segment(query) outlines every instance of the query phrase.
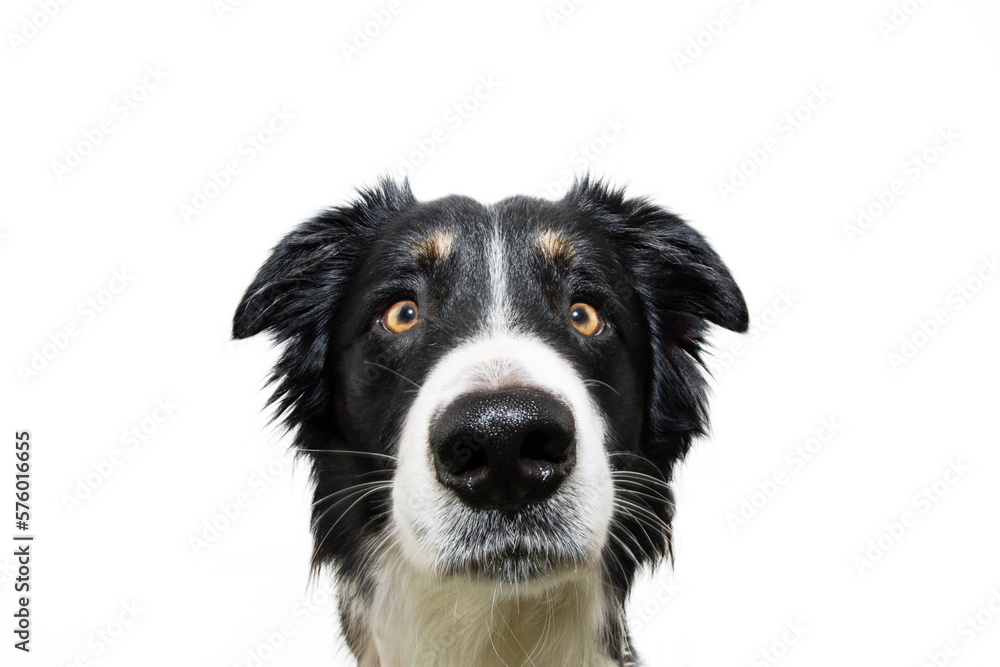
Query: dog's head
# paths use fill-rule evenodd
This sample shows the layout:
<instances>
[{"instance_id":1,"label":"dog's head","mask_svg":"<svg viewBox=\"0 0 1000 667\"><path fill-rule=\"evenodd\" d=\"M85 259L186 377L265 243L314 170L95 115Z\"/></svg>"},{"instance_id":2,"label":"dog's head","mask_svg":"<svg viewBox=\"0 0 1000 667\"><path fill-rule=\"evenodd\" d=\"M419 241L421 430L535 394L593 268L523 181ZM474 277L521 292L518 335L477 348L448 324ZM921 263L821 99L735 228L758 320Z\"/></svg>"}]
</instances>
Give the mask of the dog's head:
<instances>
[{"instance_id":1,"label":"dog's head","mask_svg":"<svg viewBox=\"0 0 1000 667\"><path fill-rule=\"evenodd\" d=\"M517 196L489 206L458 196L418 203L407 186L385 181L350 204L327 211L291 232L273 251L239 305L232 330L237 339L267 331L285 347L272 375L277 411L295 432L296 445L311 458L316 486L314 511L315 564L334 563L342 574L358 577L386 545L394 545L413 567L446 576L467 574L507 582L539 581L583 568L602 569L626 588L638 566L668 552L672 499L667 485L673 469L706 426L706 389L699 356L708 323L743 332L748 316L743 297L726 266L698 232L662 208L584 178L559 202Z\"/></svg>"}]
</instances>

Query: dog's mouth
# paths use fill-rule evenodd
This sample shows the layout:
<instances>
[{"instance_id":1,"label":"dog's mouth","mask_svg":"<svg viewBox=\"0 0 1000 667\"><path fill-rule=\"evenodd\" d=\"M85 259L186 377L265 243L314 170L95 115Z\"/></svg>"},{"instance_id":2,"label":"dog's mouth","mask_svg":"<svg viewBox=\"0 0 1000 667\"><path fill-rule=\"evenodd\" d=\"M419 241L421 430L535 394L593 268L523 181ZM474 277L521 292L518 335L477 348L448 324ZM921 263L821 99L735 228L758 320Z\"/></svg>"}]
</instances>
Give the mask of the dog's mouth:
<instances>
[{"instance_id":1,"label":"dog's mouth","mask_svg":"<svg viewBox=\"0 0 1000 667\"><path fill-rule=\"evenodd\" d=\"M562 572L578 570L581 564L570 560L551 560L527 552L506 554L482 561L473 562L463 569L458 569L447 574L465 574L477 580L489 580L509 584L520 584L539 581L549 577L557 576Z\"/></svg>"},{"instance_id":2,"label":"dog's mouth","mask_svg":"<svg viewBox=\"0 0 1000 667\"><path fill-rule=\"evenodd\" d=\"M552 502L525 506L513 514L496 510L470 510L451 535L444 551L447 555L438 561L440 573L446 575L466 574L476 578L486 578L511 583L535 580L561 571L577 569L592 561L594 550L582 536L588 532L577 521L559 513Z\"/></svg>"}]
</instances>

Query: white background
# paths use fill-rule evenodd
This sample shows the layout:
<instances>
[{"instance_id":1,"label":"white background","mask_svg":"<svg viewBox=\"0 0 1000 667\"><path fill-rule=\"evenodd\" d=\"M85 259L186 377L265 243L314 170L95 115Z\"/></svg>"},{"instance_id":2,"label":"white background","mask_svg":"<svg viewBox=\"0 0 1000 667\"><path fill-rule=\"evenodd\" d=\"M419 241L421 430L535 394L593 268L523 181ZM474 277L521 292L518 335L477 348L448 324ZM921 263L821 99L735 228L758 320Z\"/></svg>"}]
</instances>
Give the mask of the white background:
<instances>
[{"instance_id":1,"label":"white background","mask_svg":"<svg viewBox=\"0 0 1000 667\"><path fill-rule=\"evenodd\" d=\"M551 3L403 0L384 28L388 3L243 2L228 11L210 0L162 3L9 1L3 5L0 248L2 333L3 541L10 540L14 431L30 428L34 445L33 652L13 651L12 547L1 548L3 664L61 665L257 665L348 665L325 580L310 589L307 472L284 461L287 440L267 422L262 384L275 354L264 339L231 344L227 334L237 301L271 246L296 223L405 163L418 198L464 193L487 201L518 193L560 195L560 174L590 170L680 212L709 237L740 281L753 315L752 335L718 334L712 437L699 443L678 476L677 565L638 585L632 617L638 646L651 666L767 665L766 649L783 665L925 665L993 665L1000 649L1000 573L997 398L1000 280L988 266L1000 250L996 202L1000 56L997 6L985 0L938 2L621 2ZM815 454L801 466L790 451L812 444ZM240 171L228 179L217 174L232 160ZM978 632L965 620L983 610ZM873 212L862 229L858 209Z\"/></svg>"}]
</instances>

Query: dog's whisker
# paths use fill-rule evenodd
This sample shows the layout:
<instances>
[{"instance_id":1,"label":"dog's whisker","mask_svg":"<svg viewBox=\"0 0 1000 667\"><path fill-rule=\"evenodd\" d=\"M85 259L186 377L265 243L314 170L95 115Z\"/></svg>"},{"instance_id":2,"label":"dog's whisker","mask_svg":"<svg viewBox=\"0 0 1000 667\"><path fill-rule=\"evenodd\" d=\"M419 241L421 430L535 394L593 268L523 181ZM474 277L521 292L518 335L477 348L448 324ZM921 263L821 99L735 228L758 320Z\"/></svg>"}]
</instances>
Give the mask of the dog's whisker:
<instances>
[{"instance_id":1,"label":"dog's whisker","mask_svg":"<svg viewBox=\"0 0 1000 667\"><path fill-rule=\"evenodd\" d=\"M636 488L641 489L654 495L658 499L673 505L671 497L671 490L669 485L663 484L657 486L651 485L652 480L638 476L628 475L615 475L613 472L612 479L617 487L624 491L630 491Z\"/></svg>"},{"instance_id":2,"label":"dog's whisker","mask_svg":"<svg viewBox=\"0 0 1000 667\"><path fill-rule=\"evenodd\" d=\"M673 510L674 504L671 498L654 488L649 487L639 480L629 479L620 479L616 481L616 489L619 495L626 498L632 497L649 499L658 505L665 505L669 511Z\"/></svg>"},{"instance_id":3,"label":"dog's whisker","mask_svg":"<svg viewBox=\"0 0 1000 667\"><path fill-rule=\"evenodd\" d=\"M653 523L647 518L641 514L637 514L623 507L617 507L623 516L627 517L636 523L650 544L661 544L668 541L672 534L669 528L665 529L661 526ZM653 531L653 534L646 530L647 527ZM632 535L631 531L626 531L626 534ZM640 546L640 552L644 550ZM655 534L657 539L653 539Z\"/></svg>"},{"instance_id":4,"label":"dog's whisker","mask_svg":"<svg viewBox=\"0 0 1000 667\"><path fill-rule=\"evenodd\" d=\"M622 516L633 518L624 508L614 507L617 511L611 520L613 524L620 528L623 535L629 538L636 547L636 553L619 539L619 544L629 552L629 554L636 566L640 566L641 562L636 554L637 551L640 555L643 551L642 544L634 533L622 520ZM614 535L614 530L610 532Z\"/></svg>"},{"instance_id":5,"label":"dog's whisker","mask_svg":"<svg viewBox=\"0 0 1000 667\"><path fill-rule=\"evenodd\" d=\"M652 520L659 522L659 523L663 529L669 531L671 527L662 518L657 515L649 508L621 497L620 496L615 498L615 505L624 505L642 513L647 516Z\"/></svg>"},{"instance_id":6,"label":"dog's whisker","mask_svg":"<svg viewBox=\"0 0 1000 667\"><path fill-rule=\"evenodd\" d=\"M628 480L628 484L634 484L650 492L639 491L633 488L620 488L621 492L627 496L640 496L658 503L670 504L668 499L654 490L634 480Z\"/></svg>"},{"instance_id":7,"label":"dog's whisker","mask_svg":"<svg viewBox=\"0 0 1000 667\"><path fill-rule=\"evenodd\" d=\"M379 542L369 549L365 557L364 561L368 567L375 567L375 561L379 559L391 548L398 543L398 537L390 530L385 530L383 535ZM386 513L384 512L377 514L377 517Z\"/></svg>"},{"instance_id":8,"label":"dog's whisker","mask_svg":"<svg viewBox=\"0 0 1000 667\"><path fill-rule=\"evenodd\" d=\"M362 489L368 488L372 486L383 486L386 488L391 488L391 482L384 480L376 480L374 481L369 481L356 484L343 489L338 490L330 494L316 500L312 504L313 507L322 503L339 495ZM321 514L318 518L322 518Z\"/></svg>"},{"instance_id":9,"label":"dog's whisker","mask_svg":"<svg viewBox=\"0 0 1000 667\"><path fill-rule=\"evenodd\" d=\"M585 386L589 386L594 385L603 386L609 389L616 394L620 396L620 392L613 387L609 384L605 382L595 379L584 379L583 382Z\"/></svg>"},{"instance_id":10,"label":"dog's whisker","mask_svg":"<svg viewBox=\"0 0 1000 667\"><path fill-rule=\"evenodd\" d=\"M390 477L395 474L395 470L391 468L376 469L365 472L358 473L353 476L358 477L363 477L379 475L389 475Z\"/></svg>"},{"instance_id":11,"label":"dog's whisker","mask_svg":"<svg viewBox=\"0 0 1000 667\"><path fill-rule=\"evenodd\" d=\"M652 461L638 452L623 450L619 450L610 453L609 456L630 456L639 460L647 464L653 470L659 470L659 467Z\"/></svg>"},{"instance_id":12,"label":"dog's whisker","mask_svg":"<svg viewBox=\"0 0 1000 667\"><path fill-rule=\"evenodd\" d=\"M634 480L639 482L652 484L660 488L669 489L670 487L669 483L660 478L641 472L630 470L614 470L610 472L614 478L621 479Z\"/></svg>"},{"instance_id":13,"label":"dog's whisker","mask_svg":"<svg viewBox=\"0 0 1000 667\"><path fill-rule=\"evenodd\" d=\"M316 547L317 551L321 551L323 545L333 530L343 517L361 501L368 496L383 489L377 487L363 492L360 496L345 509L337 519L330 526L323 538ZM345 498L335 504L335 505L346 499ZM326 509L327 511L333 507Z\"/></svg>"},{"instance_id":14,"label":"dog's whisker","mask_svg":"<svg viewBox=\"0 0 1000 667\"><path fill-rule=\"evenodd\" d=\"M418 390L422 388L421 385L415 382L401 373L397 371L382 364L377 363L369 360L364 360L364 363L370 365L380 368L390 372L413 385Z\"/></svg>"},{"instance_id":15,"label":"dog's whisker","mask_svg":"<svg viewBox=\"0 0 1000 667\"><path fill-rule=\"evenodd\" d=\"M646 526L648 525L630 511L626 508L618 504L617 499L614 504L615 508L622 512L622 513L636 521L646 537L651 543L655 543L651 535L646 530Z\"/></svg>"},{"instance_id":16,"label":"dog's whisker","mask_svg":"<svg viewBox=\"0 0 1000 667\"><path fill-rule=\"evenodd\" d=\"M382 453L356 450L344 450L322 449L312 449L298 448L297 451L314 453L354 455L379 457L398 462L398 458L394 456Z\"/></svg>"},{"instance_id":17,"label":"dog's whisker","mask_svg":"<svg viewBox=\"0 0 1000 667\"><path fill-rule=\"evenodd\" d=\"M662 479L639 471L629 470L614 470L610 472L612 476L621 478L630 477L640 478L644 480L647 480L663 488L669 489L669 484Z\"/></svg>"},{"instance_id":18,"label":"dog's whisker","mask_svg":"<svg viewBox=\"0 0 1000 667\"><path fill-rule=\"evenodd\" d=\"M496 612L496 596L499 589L499 584L494 587L490 613L490 626L488 630L489 641L497 658L506 666L506 662L502 659L498 650L494 642L494 635L496 634L493 629L495 625L494 617Z\"/></svg>"},{"instance_id":19,"label":"dog's whisker","mask_svg":"<svg viewBox=\"0 0 1000 667\"><path fill-rule=\"evenodd\" d=\"M638 558L633 552L633 549L623 542L621 538L616 535L614 530L610 530L608 534L609 538L613 539L621 548L623 554L627 555L637 567L641 564ZM622 529L623 533L631 537L636 544L636 548L641 550L641 545L635 537L620 521L613 519L613 523ZM624 564L619 561L619 559L615 558L615 565L621 573L625 572Z\"/></svg>"},{"instance_id":20,"label":"dog's whisker","mask_svg":"<svg viewBox=\"0 0 1000 667\"><path fill-rule=\"evenodd\" d=\"M656 526L660 529L667 531L671 529L670 525L650 508L637 502L633 502L623 497L619 496L614 499L614 505L620 509L624 510L628 509L630 514L637 519L641 516L648 517L649 520L656 522ZM639 512L638 516L632 512Z\"/></svg>"}]
</instances>

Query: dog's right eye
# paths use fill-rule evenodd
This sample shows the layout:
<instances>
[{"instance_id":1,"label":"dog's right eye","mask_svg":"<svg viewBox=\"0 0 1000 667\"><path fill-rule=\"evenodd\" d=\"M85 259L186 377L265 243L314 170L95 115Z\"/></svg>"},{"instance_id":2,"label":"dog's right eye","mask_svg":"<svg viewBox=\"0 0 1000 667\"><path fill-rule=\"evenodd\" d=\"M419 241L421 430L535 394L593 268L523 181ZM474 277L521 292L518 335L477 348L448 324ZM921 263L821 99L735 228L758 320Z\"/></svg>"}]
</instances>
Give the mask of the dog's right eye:
<instances>
[{"instance_id":1,"label":"dog's right eye","mask_svg":"<svg viewBox=\"0 0 1000 667\"><path fill-rule=\"evenodd\" d=\"M381 320L382 326L388 331L392 333L402 333L413 327L418 321L418 310L415 302L407 300L397 302L386 311Z\"/></svg>"},{"instance_id":2,"label":"dog's right eye","mask_svg":"<svg viewBox=\"0 0 1000 667\"><path fill-rule=\"evenodd\" d=\"M580 302L573 305L570 311L570 320L572 325L577 331L586 336L591 337L598 335L605 329L605 322L596 309L588 304Z\"/></svg>"}]
</instances>

